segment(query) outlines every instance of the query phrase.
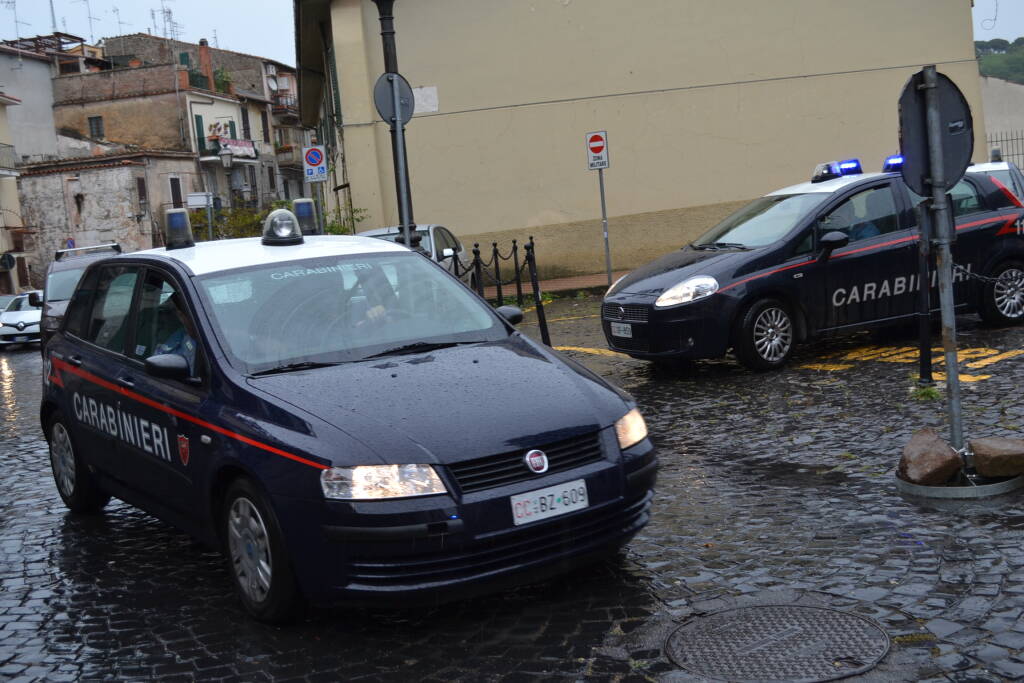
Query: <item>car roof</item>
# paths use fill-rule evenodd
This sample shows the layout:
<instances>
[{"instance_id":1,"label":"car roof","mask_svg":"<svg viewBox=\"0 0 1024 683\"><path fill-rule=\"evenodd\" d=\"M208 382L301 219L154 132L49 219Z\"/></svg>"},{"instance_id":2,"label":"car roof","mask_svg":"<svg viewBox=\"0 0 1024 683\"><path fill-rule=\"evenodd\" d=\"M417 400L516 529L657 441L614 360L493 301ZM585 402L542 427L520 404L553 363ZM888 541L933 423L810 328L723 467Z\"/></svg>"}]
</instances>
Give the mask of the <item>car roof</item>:
<instances>
[{"instance_id":1,"label":"car roof","mask_svg":"<svg viewBox=\"0 0 1024 683\"><path fill-rule=\"evenodd\" d=\"M358 235L371 237L381 235L400 233L402 230L402 226L388 226L359 232ZM416 224L415 229L418 231L425 231L432 227L442 227L437 224Z\"/></svg>"},{"instance_id":2,"label":"car roof","mask_svg":"<svg viewBox=\"0 0 1024 683\"><path fill-rule=\"evenodd\" d=\"M62 258L51 261L49 268L49 272L57 272L74 269L83 269L91 263L102 258L110 257L115 252L112 249L108 250L100 250L66 255Z\"/></svg>"},{"instance_id":3,"label":"car roof","mask_svg":"<svg viewBox=\"0 0 1024 683\"><path fill-rule=\"evenodd\" d=\"M153 257L168 261L177 261L197 276L251 266L293 262L327 256L342 256L409 251L403 246L389 242L366 237L325 235L321 236L306 236L301 244L291 245L263 245L261 237L246 238L200 242L193 247L169 250L160 248L136 252L113 257L112 262L140 256Z\"/></svg>"},{"instance_id":4,"label":"car roof","mask_svg":"<svg viewBox=\"0 0 1024 683\"><path fill-rule=\"evenodd\" d=\"M894 176L894 173L867 173L844 176L822 182L814 183L809 181L783 188L767 194L766 196L818 193L833 193L858 183L873 180L878 178Z\"/></svg>"},{"instance_id":5,"label":"car roof","mask_svg":"<svg viewBox=\"0 0 1024 683\"><path fill-rule=\"evenodd\" d=\"M992 171L1009 170L1010 164L1004 161L1005 162L988 162L970 165L967 169L967 172L976 173L987 173Z\"/></svg>"}]
</instances>

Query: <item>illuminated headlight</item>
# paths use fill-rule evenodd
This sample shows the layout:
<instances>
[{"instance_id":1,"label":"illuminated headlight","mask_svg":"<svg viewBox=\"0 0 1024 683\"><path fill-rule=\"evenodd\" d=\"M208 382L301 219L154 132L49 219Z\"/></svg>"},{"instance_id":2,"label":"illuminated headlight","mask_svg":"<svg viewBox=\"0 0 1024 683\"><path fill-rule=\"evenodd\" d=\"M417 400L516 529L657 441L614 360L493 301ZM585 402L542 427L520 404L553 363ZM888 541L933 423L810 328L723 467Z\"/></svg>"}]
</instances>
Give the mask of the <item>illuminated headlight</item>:
<instances>
[{"instance_id":1,"label":"illuminated headlight","mask_svg":"<svg viewBox=\"0 0 1024 683\"><path fill-rule=\"evenodd\" d=\"M613 292L626 276L627 278L628 274L629 273L619 277L608 289L604 295L607 296Z\"/></svg>"},{"instance_id":2,"label":"illuminated headlight","mask_svg":"<svg viewBox=\"0 0 1024 683\"><path fill-rule=\"evenodd\" d=\"M710 296L719 290L719 284L714 277L701 275L690 278L666 290L655 302L656 307L662 308L698 300Z\"/></svg>"},{"instance_id":3,"label":"illuminated headlight","mask_svg":"<svg viewBox=\"0 0 1024 683\"><path fill-rule=\"evenodd\" d=\"M364 466L330 468L321 472L321 483L324 496L329 499L350 500L367 500L421 496L447 493L446 488L431 466L419 464Z\"/></svg>"},{"instance_id":4,"label":"illuminated headlight","mask_svg":"<svg viewBox=\"0 0 1024 683\"><path fill-rule=\"evenodd\" d=\"M638 443L647 437L648 431L644 420L638 409L634 408L616 422L615 427L620 448L624 450Z\"/></svg>"}]
</instances>

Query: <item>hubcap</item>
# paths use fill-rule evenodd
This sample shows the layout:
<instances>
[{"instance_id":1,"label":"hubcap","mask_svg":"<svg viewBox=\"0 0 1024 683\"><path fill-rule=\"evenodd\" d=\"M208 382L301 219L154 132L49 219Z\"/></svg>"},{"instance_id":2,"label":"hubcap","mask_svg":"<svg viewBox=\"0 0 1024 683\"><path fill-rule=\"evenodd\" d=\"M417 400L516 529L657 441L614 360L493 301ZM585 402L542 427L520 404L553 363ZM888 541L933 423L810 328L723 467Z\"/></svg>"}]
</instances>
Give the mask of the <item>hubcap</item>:
<instances>
[{"instance_id":1,"label":"hubcap","mask_svg":"<svg viewBox=\"0 0 1024 683\"><path fill-rule=\"evenodd\" d=\"M1007 318L1018 318L1024 315L1024 272L1016 268L1008 268L1000 274L999 279L994 286L994 302L998 311Z\"/></svg>"},{"instance_id":2,"label":"hubcap","mask_svg":"<svg viewBox=\"0 0 1024 683\"><path fill-rule=\"evenodd\" d=\"M59 490L64 497L71 497L74 491L76 475L74 453L69 434L62 423L56 422L51 435L50 456L56 483Z\"/></svg>"},{"instance_id":3,"label":"hubcap","mask_svg":"<svg viewBox=\"0 0 1024 683\"><path fill-rule=\"evenodd\" d=\"M777 362L783 359L789 352L792 342L792 329L790 320L786 312L776 306L763 310L755 321L753 332L753 340L756 351L765 360L771 362Z\"/></svg>"},{"instance_id":4,"label":"hubcap","mask_svg":"<svg viewBox=\"0 0 1024 683\"><path fill-rule=\"evenodd\" d=\"M236 578L241 589L250 600L256 603L264 601L271 587L272 573L272 558L267 530L259 512L250 500L240 497L233 502L229 511L228 528L229 551Z\"/></svg>"}]
</instances>

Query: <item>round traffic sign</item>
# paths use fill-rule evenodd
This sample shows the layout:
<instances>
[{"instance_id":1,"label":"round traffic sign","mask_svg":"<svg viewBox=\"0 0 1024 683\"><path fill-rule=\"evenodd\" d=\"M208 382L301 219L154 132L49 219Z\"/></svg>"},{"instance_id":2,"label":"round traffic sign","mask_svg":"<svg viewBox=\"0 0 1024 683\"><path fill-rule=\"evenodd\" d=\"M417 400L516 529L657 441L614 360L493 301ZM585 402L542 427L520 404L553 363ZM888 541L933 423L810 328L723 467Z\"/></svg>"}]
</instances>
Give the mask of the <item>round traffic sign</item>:
<instances>
[{"instance_id":1,"label":"round traffic sign","mask_svg":"<svg viewBox=\"0 0 1024 683\"><path fill-rule=\"evenodd\" d=\"M605 148L605 140L603 136L599 134L592 134L588 140L588 146L590 151L594 154L601 154Z\"/></svg>"},{"instance_id":2,"label":"round traffic sign","mask_svg":"<svg viewBox=\"0 0 1024 683\"><path fill-rule=\"evenodd\" d=\"M406 79L399 74L393 74L385 73L380 76L375 84L373 94L375 105L380 116L385 122L392 123L395 116L393 81L397 84L399 99L399 119L403 125L409 122L414 112L415 106L415 98L411 87Z\"/></svg>"},{"instance_id":3,"label":"round traffic sign","mask_svg":"<svg viewBox=\"0 0 1024 683\"><path fill-rule=\"evenodd\" d=\"M311 148L306 152L305 157L306 163L311 166L317 166L321 164L323 157L319 149Z\"/></svg>"}]
</instances>

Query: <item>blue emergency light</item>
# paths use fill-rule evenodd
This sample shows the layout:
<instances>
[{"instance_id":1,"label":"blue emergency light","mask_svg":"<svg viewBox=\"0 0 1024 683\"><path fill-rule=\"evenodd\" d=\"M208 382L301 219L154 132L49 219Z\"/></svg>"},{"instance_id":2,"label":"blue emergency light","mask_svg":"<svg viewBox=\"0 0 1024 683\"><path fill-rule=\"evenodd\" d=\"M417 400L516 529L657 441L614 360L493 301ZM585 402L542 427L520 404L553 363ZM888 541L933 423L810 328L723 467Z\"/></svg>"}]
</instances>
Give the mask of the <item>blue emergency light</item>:
<instances>
[{"instance_id":1,"label":"blue emergency light","mask_svg":"<svg viewBox=\"0 0 1024 683\"><path fill-rule=\"evenodd\" d=\"M849 159L840 162L839 167L841 175L854 175L863 173L861 163L858 159Z\"/></svg>"},{"instance_id":2,"label":"blue emergency light","mask_svg":"<svg viewBox=\"0 0 1024 683\"><path fill-rule=\"evenodd\" d=\"M188 212L183 208L165 209L165 248L169 250L193 247L194 243Z\"/></svg>"},{"instance_id":3,"label":"blue emergency light","mask_svg":"<svg viewBox=\"0 0 1024 683\"><path fill-rule=\"evenodd\" d=\"M841 177L842 173L838 162L834 161L818 164L815 168L811 180L812 183L817 183Z\"/></svg>"},{"instance_id":4,"label":"blue emergency light","mask_svg":"<svg viewBox=\"0 0 1024 683\"><path fill-rule=\"evenodd\" d=\"M882 173L893 172L899 172L904 163L904 157L901 155L891 155L885 159L882 169Z\"/></svg>"}]
</instances>

